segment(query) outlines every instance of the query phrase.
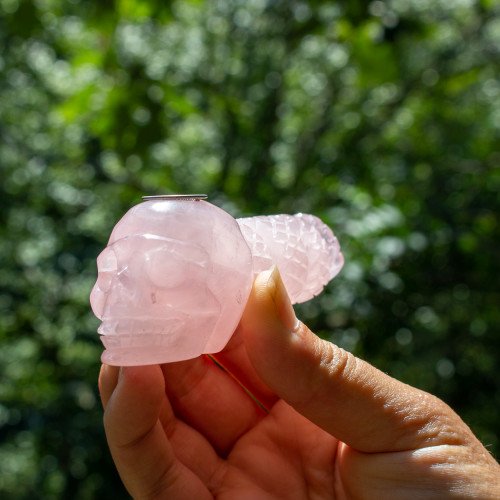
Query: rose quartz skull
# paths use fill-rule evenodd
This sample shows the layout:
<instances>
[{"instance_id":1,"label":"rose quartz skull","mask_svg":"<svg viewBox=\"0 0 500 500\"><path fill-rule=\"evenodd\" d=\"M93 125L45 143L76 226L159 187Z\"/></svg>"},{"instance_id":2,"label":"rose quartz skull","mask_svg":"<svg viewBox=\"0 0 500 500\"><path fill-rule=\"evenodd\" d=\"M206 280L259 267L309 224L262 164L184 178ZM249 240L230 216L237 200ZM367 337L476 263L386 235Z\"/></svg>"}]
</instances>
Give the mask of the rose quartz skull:
<instances>
[{"instance_id":1,"label":"rose quartz skull","mask_svg":"<svg viewBox=\"0 0 500 500\"><path fill-rule=\"evenodd\" d=\"M252 263L250 251L234 218L222 210L203 201L169 200L145 201L129 210L113 229L107 246L98 257L98 278L91 294L91 303L94 312L102 321L99 331L105 350L102 357L103 362L114 365L135 365L161 363L193 358L203 353L218 352L224 347L235 329L240 318L252 285Z\"/></svg>"},{"instance_id":2,"label":"rose quartz skull","mask_svg":"<svg viewBox=\"0 0 500 500\"><path fill-rule=\"evenodd\" d=\"M216 353L224 347L235 329L245 306L255 274L277 264L292 302L303 302L320 293L323 288L342 268L343 258L338 242L331 230L316 217L306 214L263 216L235 219L222 210L204 201L162 199L147 201L130 209L114 228L107 246L98 257L98 278L90 296L94 314L103 321L98 330L105 348L102 358L103 362L114 365L132 365L162 363L193 358L203 353Z\"/></svg>"}]
</instances>

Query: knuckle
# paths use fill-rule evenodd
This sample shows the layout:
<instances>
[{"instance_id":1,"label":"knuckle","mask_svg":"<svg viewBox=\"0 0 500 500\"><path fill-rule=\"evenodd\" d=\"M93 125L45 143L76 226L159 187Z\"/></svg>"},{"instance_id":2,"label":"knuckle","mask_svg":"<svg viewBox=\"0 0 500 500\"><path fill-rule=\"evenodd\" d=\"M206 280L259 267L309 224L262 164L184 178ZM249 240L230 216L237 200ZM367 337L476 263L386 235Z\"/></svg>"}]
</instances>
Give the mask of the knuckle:
<instances>
[{"instance_id":1,"label":"knuckle","mask_svg":"<svg viewBox=\"0 0 500 500\"><path fill-rule=\"evenodd\" d=\"M166 493L174 489L176 484L180 477L179 470L175 462L170 462L165 464L157 478L146 491L143 491L138 495L134 497L143 500L156 500L160 498L164 498Z\"/></svg>"},{"instance_id":2,"label":"knuckle","mask_svg":"<svg viewBox=\"0 0 500 500\"><path fill-rule=\"evenodd\" d=\"M453 445L464 445L468 443L469 433L465 431L465 425L455 412L439 398L423 391L414 389L411 393L409 402L402 408L400 403L394 408L388 408L398 419L398 425L399 431L394 439L396 443L402 442L400 446L404 446L409 436L420 446Z\"/></svg>"},{"instance_id":3,"label":"knuckle","mask_svg":"<svg viewBox=\"0 0 500 500\"><path fill-rule=\"evenodd\" d=\"M301 406L308 406L311 402L324 400L337 385L345 382L347 378L351 377L356 365L356 359L352 354L325 340L317 339L316 345L311 353L306 386L302 392L304 396L297 403Z\"/></svg>"},{"instance_id":4,"label":"knuckle","mask_svg":"<svg viewBox=\"0 0 500 500\"><path fill-rule=\"evenodd\" d=\"M319 360L319 372L323 374L322 378L326 376L331 383L342 382L351 377L356 367L356 359L352 354L337 346L327 341L321 341Z\"/></svg>"}]
</instances>

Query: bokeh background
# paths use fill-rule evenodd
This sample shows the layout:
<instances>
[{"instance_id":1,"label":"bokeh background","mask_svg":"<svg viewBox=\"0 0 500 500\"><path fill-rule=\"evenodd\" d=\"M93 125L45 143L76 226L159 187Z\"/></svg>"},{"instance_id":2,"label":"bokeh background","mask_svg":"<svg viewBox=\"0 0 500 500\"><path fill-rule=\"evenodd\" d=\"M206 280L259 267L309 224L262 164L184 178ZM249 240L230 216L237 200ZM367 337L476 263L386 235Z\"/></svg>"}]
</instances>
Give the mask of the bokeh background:
<instances>
[{"instance_id":1,"label":"bokeh background","mask_svg":"<svg viewBox=\"0 0 500 500\"><path fill-rule=\"evenodd\" d=\"M321 334L401 380L437 394L457 410L491 451L498 457L500 392L498 371L500 311L499 275L500 109L500 6L497 0L300 1L296 0L118 0L114 1L0 0L0 498L126 498L107 452L96 385L101 347L96 331L98 323L89 310L88 296L96 275L95 259L118 218L144 194L207 192L211 202L236 215L305 212L318 215L335 230L346 256L346 267L322 295L298 308L302 319Z\"/></svg>"}]
</instances>

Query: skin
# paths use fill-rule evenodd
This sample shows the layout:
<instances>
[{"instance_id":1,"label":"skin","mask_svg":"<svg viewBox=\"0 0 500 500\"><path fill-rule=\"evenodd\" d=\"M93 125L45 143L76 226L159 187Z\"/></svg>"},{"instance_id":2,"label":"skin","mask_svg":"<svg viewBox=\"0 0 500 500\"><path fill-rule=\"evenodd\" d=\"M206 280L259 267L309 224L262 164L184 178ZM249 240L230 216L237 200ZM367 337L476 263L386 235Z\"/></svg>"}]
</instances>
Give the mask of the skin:
<instances>
[{"instance_id":1,"label":"skin","mask_svg":"<svg viewBox=\"0 0 500 500\"><path fill-rule=\"evenodd\" d=\"M278 272L276 268L258 275L237 331L224 351L212 358L205 356L192 360L164 365L120 368L102 365L99 384L104 411L104 424L110 450L124 484L133 497L139 499L226 499L230 500L313 499L387 499L500 498L500 467L457 414L438 398L393 379L372 366L313 334L306 326L297 321Z\"/></svg>"}]
</instances>

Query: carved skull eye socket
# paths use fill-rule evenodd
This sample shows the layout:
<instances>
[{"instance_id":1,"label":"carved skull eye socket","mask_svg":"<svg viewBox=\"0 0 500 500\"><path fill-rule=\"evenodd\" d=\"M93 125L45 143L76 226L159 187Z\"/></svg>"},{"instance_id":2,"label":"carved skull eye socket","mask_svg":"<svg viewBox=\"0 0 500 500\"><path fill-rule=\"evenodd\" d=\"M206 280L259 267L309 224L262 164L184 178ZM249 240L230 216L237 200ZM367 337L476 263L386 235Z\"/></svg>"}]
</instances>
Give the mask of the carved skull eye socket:
<instances>
[{"instance_id":1,"label":"carved skull eye socket","mask_svg":"<svg viewBox=\"0 0 500 500\"><path fill-rule=\"evenodd\" d=\"M175 288L180 286L186 281L186 268L187 264L178 259L163 248L158 248L149 252L146 257L145 270L152 284L161 288Z\"/></svg>"},{"instance_id":2,"label":"carved skull eye socket","mask_svg":"<svg viewBox=\"0 0 500 500\"><path fill-rule=\"evenodd\" d=\"M116 256L114 252L111 248L107 248L100 254L97 260L98 262L99 270L102 272L116 272L117 268L117 260Z\"/></svg>"},{"instance_id":3,"label":"carved skull eye socket","mask_svg":"<svg viewBox=\"0 0 500 500\"><path fill-rule=\"evenodd\" d=\"M170 289L181 287L189 282L193 282L200 278L200 274L204 275L208 256L206 252L198 246L175 240L163 239L165 240L157 240L154 245L147 252L145 258L145 270L147 275L153 284L159 288Z\"/></svg>"},{"instance_id":4,"label":"carved skull eye socket","mask_svg":"<svg viewBox=\"0 0 500 500\"><path fill-rule=\"evenodd\" d=\"M109 291L113 278L117 272L117 268L118 264L116 255L112 247L108 247L98 256L97 261L99 276L98 280L99 282L99 288L104 292Z\"/></svg>"}]
</instances>

